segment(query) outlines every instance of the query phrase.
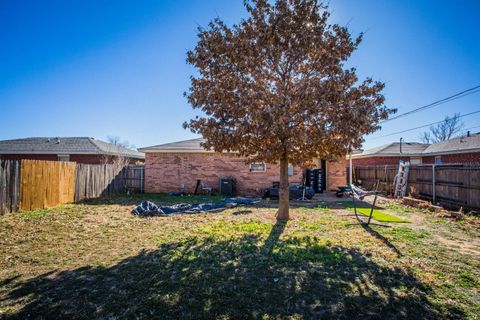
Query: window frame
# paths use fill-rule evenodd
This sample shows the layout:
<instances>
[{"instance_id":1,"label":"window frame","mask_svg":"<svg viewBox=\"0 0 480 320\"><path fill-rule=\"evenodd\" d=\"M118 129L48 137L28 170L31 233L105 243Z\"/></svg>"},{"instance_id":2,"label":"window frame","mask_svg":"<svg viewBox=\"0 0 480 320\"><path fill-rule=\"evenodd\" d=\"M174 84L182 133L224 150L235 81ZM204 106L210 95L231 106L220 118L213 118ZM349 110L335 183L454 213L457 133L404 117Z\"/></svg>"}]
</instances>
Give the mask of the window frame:
<instances>
[{"instance_id":1,"label":"window frame","mask_svg":"<svg viewBox=\"0 0 480 320\"><path fill-rule=\"evenodd\" d=\"M293 176L294 174L294 166L292 164L288 164L288 170L287 168L288 172L288 176Z\"/></svg>"},{"instance_id":2,"label":"window frame","mask_svg":"<svg viewBox=\"0 0 480 320\"><path fill-rule=\"evenodd\" d=\"M249 171L252 172L265 172L267 171L267 167L265 162L253 162L251 163L250 163L249 167ZM261 165L263 166L263 170L258 170L253 168L253 166L257 166L255 165Z\"/></svg>"}]
</instances>

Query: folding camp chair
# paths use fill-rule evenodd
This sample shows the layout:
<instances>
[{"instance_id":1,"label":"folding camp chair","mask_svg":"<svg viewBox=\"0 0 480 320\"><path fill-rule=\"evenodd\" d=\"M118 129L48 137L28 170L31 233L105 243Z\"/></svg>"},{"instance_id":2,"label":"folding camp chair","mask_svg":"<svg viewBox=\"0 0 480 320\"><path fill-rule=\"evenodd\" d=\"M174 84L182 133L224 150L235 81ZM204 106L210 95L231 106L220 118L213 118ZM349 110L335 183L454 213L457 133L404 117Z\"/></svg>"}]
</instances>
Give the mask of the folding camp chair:
<instances>
[{"instance_id":1,"label":"folding camp chair","mask_svg":"<svg viewBox=\"0 0 480 320\"><path fill-rule=\"evenodd\" d=\"M374 195L374 199L367 222L366 223L368 225L370 224L375 206L377 198L378 192L379 180L375 185L375 190L373 191L367 191L360 188L352 184L350 186L352 197L352 201L356 218L362 223L365 223L362 219L360 219L357 212L357 208L355 200L356 196L361 202L366 196L370 195Z\"/></svg>"}]
</instances>

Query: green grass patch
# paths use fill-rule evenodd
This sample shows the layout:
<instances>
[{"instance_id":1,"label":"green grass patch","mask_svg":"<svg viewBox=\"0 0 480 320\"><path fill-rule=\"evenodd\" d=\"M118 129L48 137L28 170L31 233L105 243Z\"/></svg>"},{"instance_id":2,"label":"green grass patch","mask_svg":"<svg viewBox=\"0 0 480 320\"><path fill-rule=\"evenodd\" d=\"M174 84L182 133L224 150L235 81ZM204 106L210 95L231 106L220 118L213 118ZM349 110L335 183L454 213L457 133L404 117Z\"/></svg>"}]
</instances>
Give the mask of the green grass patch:
<instances>
[{"instance_id":1,"label":"green grass patch","mask_svg":"<svg viewBox=\"0 0 480 320\"><path fill-rule=\"evenodd\" d=\"M409 221L398 217L387 214L377 209L374 209L372 216L372 218L379 222L383 222L402 223L409 223ZM357 208L357 212L363 215L368 216L370 215L371 209L369 208Z\"/></svg>"},{"instance_id":2,"label":"green grass patch","mask_svg":"<svg viewBox=\"0 0 480 320\"><path fill-rule=\"evenodd\" d=\"M387 214L380 210L376 208L374 208L372 216L372 218L379 222L405 223L409 223L409 221L392 215ZM360 202L356 204L356 208L357 212L365 216L370 216L371 208L369 204L361 202ZM353 203L351 202L343 202L342 205L347 208L352 209L350 210L354 211Z\"/></svg>"},{"instance_id":3,"label":"green grass patch","mask_svg":"<svg viewBox=\"0 0 480 320\"><path fill-rule=\"evenodd\" d=\"M410 228L401 226L398 227L394 227L385 231L386 234L390 234L391 235L397 240L403 242L407 242L419 244L424 239L431 238L431 236L429 232L425 230L414 230Z\"/></svg>"},{"instance_id":4,"label":"green grass patch","mask_svg":"<svg viewBox=\"0 0 480 320\"><path fill-rule=\"evenodd\" d=\"M113 195L106 197L98 199L93 199L87 202L94 204L98 203L105 204L138 204L146 200L151 201L159 205L168 205L182 203L217 203L224 199L224 196L198 195L173 196L163 193L157 193L145 194L141 194L121 195Z\"/></svg>"}]
</instances>

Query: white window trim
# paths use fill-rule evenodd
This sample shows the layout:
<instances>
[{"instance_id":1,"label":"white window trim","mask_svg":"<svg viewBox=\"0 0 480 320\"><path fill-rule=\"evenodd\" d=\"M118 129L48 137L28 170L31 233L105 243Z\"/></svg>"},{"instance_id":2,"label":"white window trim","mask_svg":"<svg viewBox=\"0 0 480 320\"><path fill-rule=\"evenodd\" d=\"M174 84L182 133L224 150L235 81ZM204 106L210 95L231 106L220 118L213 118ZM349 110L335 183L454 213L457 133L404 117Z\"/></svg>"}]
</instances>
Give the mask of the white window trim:
<instances>
[{"instance_id":1,"label":"white window trim","mask_svg":"<svg viewBox=\"0 0 480 320\"><path fill-rule=\"evenodd\" d=\"M266 163L264 162L253 162L255 163L251 163L249 168L250 172L266 172L267 170ZM263 165L263 170L256 170L252 169L253 164L254 165Z\"/></svg>"},{"instance_id":2,"label":"white window trim","mask_svg":"<svg viewBox=\"0 0 480 320\"><path fill-rule=\"evenodd\" d=\"M438 164L442 164L443 161L442 156L435 156L434 160L434 164L438 165ZM440 163L437 163L437 159L441 160L438 162Z\"/></svg>"}]
</instances>

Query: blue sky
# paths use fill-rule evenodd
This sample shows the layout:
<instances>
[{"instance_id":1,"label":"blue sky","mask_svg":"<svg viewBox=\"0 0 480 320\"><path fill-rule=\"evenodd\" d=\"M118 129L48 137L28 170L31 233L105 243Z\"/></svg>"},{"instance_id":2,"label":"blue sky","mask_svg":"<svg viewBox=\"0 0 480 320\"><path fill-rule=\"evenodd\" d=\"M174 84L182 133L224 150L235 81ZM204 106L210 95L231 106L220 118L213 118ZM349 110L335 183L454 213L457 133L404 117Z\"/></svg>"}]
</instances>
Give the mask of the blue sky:
<instances>
[{"instance_id":1,"label":"blue sky","mask_svg":"<svg viewBox=\"0 0 480 320\"><path fill-rule=\"evenodd\" d=\"M187 1L57 1L3 1L0 5L0 139L34 136L91 136L103 140L109 135L118 136L139 147L195 137L180 125L194 115L182 93L189 87L189 76L195 71L185 63L186 52L196 44L196 25L205 25L217 15L229 23L236 22L246 15L241 0ZM480 2L475 0L467 1L415 1L331 0L332 22L348 25L353 34L366 32L363 42L348 64L357 67L360 77L370 76L386 83L386 105L398 108L400 113L480 84ZM480 92L421 113L383 124L383 130L368 137L364 147L369 148L403 138L410 141L418 140L421 130L379 139L383 135L440 120L456 112L463 114L480 109ZM463 119L467 128L480 125L480 113Z\"/></svg>"}]
</instances>

